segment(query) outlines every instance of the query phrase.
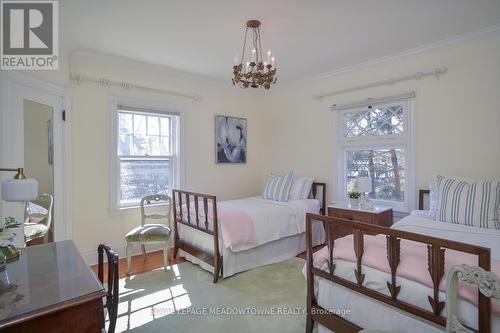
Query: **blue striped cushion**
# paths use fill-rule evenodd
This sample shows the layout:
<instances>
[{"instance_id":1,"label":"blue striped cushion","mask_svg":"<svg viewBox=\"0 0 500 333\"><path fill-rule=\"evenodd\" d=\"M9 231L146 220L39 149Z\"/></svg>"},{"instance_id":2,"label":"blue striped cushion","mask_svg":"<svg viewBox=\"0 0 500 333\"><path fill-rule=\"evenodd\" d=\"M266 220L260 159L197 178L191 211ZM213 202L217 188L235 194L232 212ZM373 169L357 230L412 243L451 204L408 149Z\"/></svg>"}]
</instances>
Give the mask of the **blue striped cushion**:
<instances>
[{"instance_id":1,"label":"blue striped cushion","mask_svg":"<svg viewBox=\"0 0 500 333\"><path fill-rule=\"evenodd\" d=\"M438 190L438 203L436 219L443 222L447 222L477 227L495 229L500 229L499 213L500 203L500 181L470 181L450 178L437 175L436 179Z\"/></svg>"},{"instance_id":2,"label":"blue striped cushion","mask_svg":"<svg viewBox=\"0 0 500 333\"><path fill-rule=\"evenodd\" d=\"M283 176L275 175L270 175L266 183L263 193L263 198L269 200L286 202L288 199L289 193L291 189L294 177L293 172L289 172L289 173Z\"/></svg>"}]
</instances>

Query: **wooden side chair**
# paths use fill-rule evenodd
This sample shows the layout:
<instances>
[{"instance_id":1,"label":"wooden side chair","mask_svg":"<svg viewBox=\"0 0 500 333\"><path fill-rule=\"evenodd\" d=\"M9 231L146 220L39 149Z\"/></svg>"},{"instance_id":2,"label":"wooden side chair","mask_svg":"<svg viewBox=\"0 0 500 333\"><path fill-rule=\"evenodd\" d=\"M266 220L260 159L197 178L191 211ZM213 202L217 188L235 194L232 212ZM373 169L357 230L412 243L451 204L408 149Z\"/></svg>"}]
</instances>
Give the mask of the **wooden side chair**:
<instances>
[{"instance_id":1,"label":"wooden side chair","mask_svg":"<svg viewBox=\"0 0 500 333\"><path fill-rule=\"evenodd\" d=\"M114 333L116 325L117 317L119 294L119 258L110 247L104 244L100 244L98 247L98 278L105 287L107 294L104 301L104 307L108 314L109 320L108 333ZM104 254L106 254L107 260L107 274L106 285L104 279ZM105 322L105 315L103 311L103 325ZM103 327L103 332L105 332L105 327Z\"/></svg>"},{"instance_id":2,"label":"wooden side chair","mask_svg":"<svg viewBox=\"0 0 500 333\"><path fill-rule=\"evenodd\" d=\"M126 248L127 264L127 275L130 271L131 261L131 247L133 243L140 243L144 260L147 260L147 257L144 244L149 243L163 243L163 251L164 269L166 270L169 264L169 248L168 246L171 233L170 221L171 199L168 195L154 194L141 199L140 205L141 211L141 225L130 231L126 236L126 240L127 244ZM161 202L166 203L166 213L162 214L157 213L153 214L146 214L146 205L157 204ZM166 219L168 224L146 224L146 219Z\"/></svg>"},{"instance_id":3,"label":"wooden side chair","mask_svg":"<svg viewBox=\"0 0 500 333\"><path fill-rule=\"evenodd\" d=\"M49 194L43 194L37 199L32 203L43 208L46 212L42 213L38 212L32 212L28 210L28 205L25 214L26 216L26 220L24 224L24 235L26 243L38 238L43 238L43 244L48 242L49 233L52 221L53 200L53 196Z\"/></svg>"}]
</instances>

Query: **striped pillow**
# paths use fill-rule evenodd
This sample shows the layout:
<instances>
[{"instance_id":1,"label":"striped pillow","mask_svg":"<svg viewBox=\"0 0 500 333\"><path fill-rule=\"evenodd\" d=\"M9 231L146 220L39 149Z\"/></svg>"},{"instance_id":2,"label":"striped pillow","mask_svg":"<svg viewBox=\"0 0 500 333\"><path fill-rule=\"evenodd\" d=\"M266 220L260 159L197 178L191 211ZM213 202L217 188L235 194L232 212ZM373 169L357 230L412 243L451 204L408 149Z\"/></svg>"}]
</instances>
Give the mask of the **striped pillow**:
<instances>
[{"instance_id":1,"label":"striped pillow","mask_svg":"<svg viewBox=\"0 0 500 333\"><path fill-rule=\"evenodd\" d=\"M436 179L438 190L438 202L436 218L439 221L460 224L477 227L493 229L500 229L499 213L500 199L500 181L472 181L456 179L441 176L437 176Z\"/></svg>"},{"instance_id":2,"label":"striped pillow","mask_svg":"<svg viewBox=\"0 0 500 333\"><path fill-rule=\"evenodd\" d=\"M263 198L269 200L286 202L288 199L289 193L291 189L294 177L293 172L289 172L289 173L283 176L275 175L270 175L266 183L263 193Z\"/></svg>"}]
</instances>

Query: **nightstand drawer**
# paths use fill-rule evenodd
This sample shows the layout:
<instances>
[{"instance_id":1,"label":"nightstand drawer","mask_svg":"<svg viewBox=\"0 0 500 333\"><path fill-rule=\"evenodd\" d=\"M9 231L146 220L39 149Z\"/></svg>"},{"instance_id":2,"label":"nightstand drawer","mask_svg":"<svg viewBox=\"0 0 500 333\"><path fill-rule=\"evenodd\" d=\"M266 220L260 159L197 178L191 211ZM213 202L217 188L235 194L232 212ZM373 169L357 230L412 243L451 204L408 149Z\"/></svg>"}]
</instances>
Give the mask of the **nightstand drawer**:
<instances>
[{"instance_id":1,"label":"nightstand drawer","mask_svg":"<svg viewBox=\"0 0 500 333\"><path fill-rule=\"evenodd\" d=\"M373 223L373 217L374 215L370 213L360 212L361 211L347 210L339 209L330 207L329 210L328 215L340 218L359 222L372 223Z\"/></svg>"}]
</instances>

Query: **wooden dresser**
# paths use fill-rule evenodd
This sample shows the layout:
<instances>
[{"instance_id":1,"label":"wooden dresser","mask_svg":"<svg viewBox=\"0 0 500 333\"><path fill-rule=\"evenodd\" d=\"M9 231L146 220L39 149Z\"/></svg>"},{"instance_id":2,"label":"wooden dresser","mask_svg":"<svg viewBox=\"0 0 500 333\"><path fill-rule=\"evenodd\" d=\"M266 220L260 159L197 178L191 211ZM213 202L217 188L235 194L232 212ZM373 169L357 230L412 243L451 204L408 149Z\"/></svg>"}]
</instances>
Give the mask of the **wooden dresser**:
<instances>
[{"instance_id":1,"label":"wooden dresser","mask_svg":"<svg viewBox=\"0 0 500 333\"><path fill-rule=\"evenodd\" d=\"M348 204L332 204L328 206L327 213L328 216L336 217L349 220L373 224L389 227L392 226L393 220L393 213L392 208L379 206L376 206L372 209L351 208ZM345 227L336 227L332 232L333 239L340 238L352 233L352 229Z\"/></svg>"},{"instance_id":2,"label":"wooden dresser","mask_svg":"<svg viewBox=\"0 0 500 333\"><path fill-rule=\"evenodd\" d=\"M1 272L0 299L3 306L0 307L0 332L51 332L55 333L72 332L100 332L103 325L103 298L105 294L103 286L83 260L72 241L64 241L29 247L21 251L20 256L16 261L7 264L6 270Z\"/></svg>"}]
</instances>

